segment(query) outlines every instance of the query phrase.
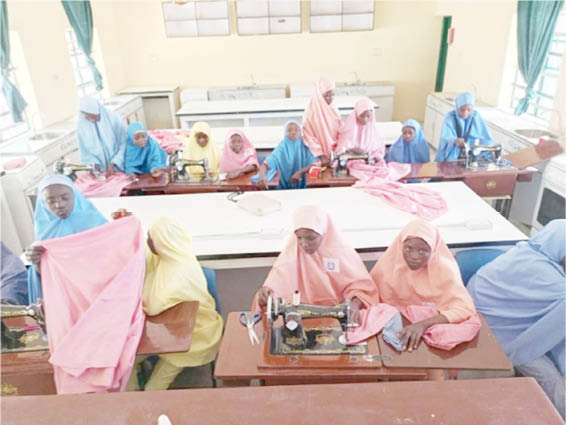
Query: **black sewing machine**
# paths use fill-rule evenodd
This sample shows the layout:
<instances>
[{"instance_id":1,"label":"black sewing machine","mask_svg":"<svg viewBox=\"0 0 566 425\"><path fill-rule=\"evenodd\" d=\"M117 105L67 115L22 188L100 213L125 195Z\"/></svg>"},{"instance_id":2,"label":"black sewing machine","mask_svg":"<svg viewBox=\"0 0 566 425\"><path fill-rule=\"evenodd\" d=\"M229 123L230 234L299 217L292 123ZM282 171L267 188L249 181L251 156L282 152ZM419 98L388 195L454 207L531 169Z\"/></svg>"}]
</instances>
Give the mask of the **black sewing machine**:
<instances>
[{"instance_id":1,"label":"black sewing machine","mask_svg":"<svg viewBox=\"0 0 566 425\"><path fill-rule=\"evenodd\" d=\"M462 149L462 155L464 162L465 168L483 168L499 162L502 152L502 145L487 146L477 145L469 146L466 144ZM491 153L491 155L483 155L486 153Z\"/></svg>"},{"instance_id":2,"label":"black sewing machine","mask_svg":"<svg viewBox=\"0 0 566 425\"><path fill-rule=\"evenodd\" d=\"M58 174L62 174L68 177L73 181L75 181L77 177L77 172L81 171L85 171L96 177L102 174L101 173L100 164L94 164L86 165L69 163L62 159L55 162L53 166L53 171Z\"/></svg>"},{"instance_id":3,"label":"black sewing machine","mask_svg":"<svg viewBox=\"0 0 566 425\"><path fill-rule=\"evenodd\" d=\"M48 349L45 323L45 318L42 305L40 302L28 305L0 304L1 332L1 353L40 350L44 350ZM29 327L8 327L4 320L23 316L27 316L33 318L39 327L27 329Z\"/></svg>"},{"instance_id":4,"label":"black sewing machine","mask_svg":"<svg viewBox=\"0 0 566 425\"><path fill-rule=\"evenodd\" d=\"M168 165L170 172L172 182L214 182L218 177L210 174L208 163L208 159L204 158L201 160L189 160L181 158L181 151L177 151L168 157ZM203 174L192 174L185 168L189 166L200 166L203 170Z\"/></svg>"},{"instance_id":5,"label":"black sewing machine","mask_svg":"<svg viewBox=\"0 0 566 425\"><path fill-rule=\"evenodd\" d=\"M331 156L330 161L333 165L333 175L336 177L343 177L348 176L347 162L351 160L363 160L367 163L369 163L369 153L359 154L348 153L346 152L339 154L335 152L331 152Z\"/></svg>"}]
</instances>

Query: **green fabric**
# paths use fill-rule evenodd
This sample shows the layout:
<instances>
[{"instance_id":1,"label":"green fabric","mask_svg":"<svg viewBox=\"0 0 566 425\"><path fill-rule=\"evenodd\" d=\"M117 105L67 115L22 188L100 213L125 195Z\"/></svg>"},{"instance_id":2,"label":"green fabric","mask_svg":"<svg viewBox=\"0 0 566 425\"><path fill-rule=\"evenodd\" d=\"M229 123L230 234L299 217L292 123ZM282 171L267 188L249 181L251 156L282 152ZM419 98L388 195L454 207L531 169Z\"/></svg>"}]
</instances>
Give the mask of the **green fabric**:
<instances>
[{"instance_id":1,"label":"green fabric","mask_svg":"<svg viewBox=\"0 0 566 425\"><path fill-rule=\"evenodd\" d=\"M94 61L91 57L93 37L93 22L92 13L89 0L62 0L62 4L71 25L75 33L79 46L86 56L87 61L92 72L97 91L103 89L102 81L102 77L96 66Z\"/></svg>"},{"instance_id":2,"label":"green fabric","mask_svg":"<svg viewBox=\"0 0 566 425\"><path fill-rule=\"evenodd\" d=\"M527 85L525 97L520 100L515 110L515 115L520 115L528 109L530 101L536 99L536 93L533 89L543 68L549 52L555 28L564 0L557 0L553 1L518 1L517 14L517 36L519 69Z\"/></svg>"},{"instance_id":3,"label":"green fabric","mask_svg":"<svg viewBox=\"0 0 566 425\"><path fill-rule=\"evenodd\" d=\"M19 122L23 121L23 112L27 105L26 101L25 101L14 84L9 80L10 62L10 48L8 22L7 9L7 5L5 0L0 0L0 60L2 80L2 90L14 122Z\"/></svg>"},{"instance_id":4,"label":"green fabric","mask_svg":"<svg viewBox=\"0 0 566 425\"><path fill-rule=\"evenodd\" d=\"M447 56L448 47L448 43L447 39L449 30L451 26L451 16L445 16L443 19L443 25L441 37L441 42L438 62L435 89L436 92L443 92L443 86L445 73Z\"/></svg>"}]
</instances>

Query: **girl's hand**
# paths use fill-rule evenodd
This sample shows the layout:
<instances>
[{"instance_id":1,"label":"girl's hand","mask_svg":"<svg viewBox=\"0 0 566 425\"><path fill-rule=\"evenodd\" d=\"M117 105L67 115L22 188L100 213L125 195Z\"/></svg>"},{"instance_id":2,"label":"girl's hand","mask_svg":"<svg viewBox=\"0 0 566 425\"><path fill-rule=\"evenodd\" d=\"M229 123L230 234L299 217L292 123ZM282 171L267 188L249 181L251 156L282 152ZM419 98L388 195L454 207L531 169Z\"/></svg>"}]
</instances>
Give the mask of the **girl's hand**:
<instances>
[{"instance_id":1,"label":"girl's hand","mask_svg":"<svg viewBox=\"0 0 566 425\"><path fill-rule=\"evenodd\" d=\"M105 177L107 177L107 178L114 174L115 170L114 169L114 164L112 163L110 163L105 173Z\"/></svg>"},{"instance_id":2,"label":"girl's hand","mask_svg":"<svg viewBox=\"0 0 566 425\"><path fill-rule=\"evenodd\" d=\"M111 213L112 218L115 220L132 215L132 212L130 212L123 208L118 209L118 210Z\"/></svg>"},{"instance_id":3,"label":"girl's hand","mask_svg":"<svg viewBox=\"0 0 566 425\"><path fill-rule=\"evenodd\" d=\"M301 171L297 171L292 175L290 179L290 183L293 184L299 181L301 178L303 174Z\"/></svg>"},{"instance_id":4,"label":"girl's hand","mask_svg":"<svg viewBox=\"0 0 566 425\"><path fill-rule=\"evenodd\" d=\"M360 325L361 320L359 311L363 304L362 303L360 299L356 297L355 297L350 300L350 315L349 317L350 323Z\"/></svg>"},{"instance_id":5,"label":"girl's hand","mask_svg":"<svg viewBox=\"0 0 566 425\"><path fill-rule=\"evenodd\" d=\"M322 167L331 165L330 164L330 160L328 156L324 155L320 156L319 158Z\"/></svg>"},{"instance_id":6,"label":"girl's hand","mask_svg":"<svg viewBox=\"0 0 566 425\"><path fill-rule=\"evenodd\" d=\"M423 334L429 326L428 324L424 322L420 322L406 326L399 332L399 336L404 349L410 352L417 349Z\"/></svg>"},{"instance_id":7,"label":"girl's hand","mask_svg":"<svg viewBox=\"0 0 566 425\"><path fill-rule=\"evenodd\" d=\"M257 298L259 306L263 308L266 307L267 303L268 297L274 295L274 291L270 288L266 286L264 286L258 290L257 294Z\"/></svg>"},{"instance_id":8,"label":"girl's hand","mask_svg":"<svg viewBox=\"0 0 566 425\"><path fill-rule=\"evenodd\" d=\"M464 146L465 144L465 140L462 138L459 138L455 139L455 144L460 148Z\"/></svg>"},{"instance_id":9,"label":"girl's hand","mask_svg":"<svg viewBox=\"0 0 566 425\"><path fill-rule=\"evenodd\" d=\"M151 177L157 178L163 175L166 171L164 168L157 168L150 171L152 172L150 174L153 176Z\"/></svg>"},{"instance_id":10,"label":"girl's hand","mask_svg":"<svg viewBox=\"0 0 566 425\"><path fill-rule=\"evenodd\" d=\"M31 263L37 266L39 266L40 261L42 253L45 252L45 248L43 246L39 245L39 242L34 242L34 243L27 248L26 247L25 253L27 260Z\"/></svg>"},{"instance_id":11,"label":"girl's hand","mask_svg":"<svg viewBox=\"0 0 566 425\"><path fill-rule=\"evenodd\" d=\"M241 175L241 171L239 170L234 170L226 173L226 179L234 179L240 176Z\"/></svg>"}]
</instances>

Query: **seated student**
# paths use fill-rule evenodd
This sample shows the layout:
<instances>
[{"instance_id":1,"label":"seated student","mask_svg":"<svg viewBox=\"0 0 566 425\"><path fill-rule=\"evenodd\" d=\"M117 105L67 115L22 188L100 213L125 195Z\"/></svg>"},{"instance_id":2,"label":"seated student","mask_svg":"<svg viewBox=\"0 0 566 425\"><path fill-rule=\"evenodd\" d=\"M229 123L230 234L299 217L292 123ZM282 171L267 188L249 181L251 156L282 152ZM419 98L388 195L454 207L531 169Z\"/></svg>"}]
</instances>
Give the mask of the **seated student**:
<instances>
[{"instance_id":1,"label":"seated student","mask_svg":"<svg viewBox=\"0 0 566 425\"><path fill-rule=\"evenodd\" d=\"M242 131L234 129L228 132L225 140L224 147L220 161L220 173L227 173L226 178L231 179L236 178L241 175L257 170L259 166L257 154L255 148Z\"/></svg>"},{"instance_id":2,"label":"seated student","mask_svg":"<svg viewBox=\"0 0 566 425\"><path fill-rule=\"evenodd\" d=\"M420 124L416 120L410 119L403 123L402 134L398 139L391 147L387 154L386 159L387 162L411 163L425 163L430 161L430 151L428 143L424 138Z\"/></svg>"},{"instance_id":3,"label":"seated student","mask_svg":"<svg viewBox=\"0 0 566 425\"><path fill-rule=\"evenodd\" d=\"M445 116L441 132L439 144L435 160L436 162L453 161L463 157L465 146L472 146L478 139L480 145L489 146L493 146L493 141L488 129L481 115L474 109L475 99L473 94L465 92L458 95L455 100L455 109L451 111Z\"/></svg>"},{"instance_id":4,"label":"seated student","mask_svg":"<svg viewBox=\"0 0 566 425\"><path fill-rule=\"evenodd\" d=\"M1 241L0 267L1 265L0 276L0 299L1 303L24 305L28 304L27 273L26 268L21 259L17 256Z\"/></svg>"},{"instance_id":5,"label":"seated student","mask_svg":"<svg viewBox=\"0 0 566 425\"><path fill-rule=\"evenodd\" d=\"M285 124L284 131L284 138L260 166L260 183L267 188L267 183L266 172L268 168L276 169L280 174L278 189L290 189L307 188L305 174L309 169L312 164L318 161L312 154L308 147L304 143L301 134L301 129L300 125L297 121L291 120Z\"/></svg>"},{"instance_id":6,"label":"seated student","mask_svg":"<svg viewBox=\"0 0 566 425\"><path fill-rule=\"evenodd\" d=\"M74 186L69 178L59 174L44 177L39 183L37 201L34 217L35 236L36 242L26 249L26 257L32 264L28 271L28 282L29 304L42 297L39 263L44 249L39 241L66 236L88 230L108 222L91 202L82 195Z\"/></svg>"},{"instance_id":7,"label":"seated student","mask_svg":"<svg viewBox=\"0 0 566 425\"><path fill-rule=\"evenodd\" d=\"M560 219L549 223L537 234L527 242L520 242L513 248L479 269L469 282L467 287L475 302L478 309L484 316L518 373L535 378L562 416L565 417L565 288L566 220Z\"/></svg>"},{"instance_id":8,"label":"seated student","mask_svg":"<svg viewBox=\"0 0 566 425\"><path fill-rule=\"evenodd\" d=\"M336 151L339 153L348 152L354 154L362 154L369 153L370 159L377 163L385 157L385 144L378 131L374 113L375 103L368 98L364 98L357 102L354 109L350 114L341 128L339 134Z\"/></svg>"},{"instance_id":9,"label":"seated student","mask_svg":"<svg viewBox=\"0 0 566 425\"><path fill-rule=\"evenodd\" d=\"M342 119L336 106L332 104L335 94L335 83L327 78L321 78L316 85L315 92L308 104L304 112L303 123L303 137L305 143L313 155L321 160L323 165L328 165L331 153L335 149L342 123Z\"/></svg>"},{"instance_id":10,"label":"seated student","mask_svg":"<svg viewBox=\"0 0 566 425\"><path fill-rule=\"evenodd\" d=\"M185 141L182 158L189 160L201 160L207 157L209 170L212 173L218 173L220 165L220 156L215 142L211 136L211 129L208 123L204 122L196 122L191 129L190 135ZM201 174L204 170L198 166L191 166L187 168L191 174Z\"/></svg>"},{"instance_id":11,"label":"seated student","mask_svg":"<svg viewBox=\"0 0 566 425\"><path fill-rule=\"evenodd\" d=\"M128 137L125 158L125 170L126 174L146 174L151 173L155 178L166 172L167 160L167 154L154 139L148 136L146 128L141 122L134 122L129 124L127 129Z\"/></svg>"},{"instance_id":12,"label":"seated student","mask_svg":"<svg viewBox=\"0 0 566 425\"><path fill-rule=\"evenodd\" d=\"M269 296L284 298L288 302L292 301L294 291L299 290L302 303L331 306L348 300L352 301L353 317L358 316L359 308L366 308L378 303L378 293L364 264L358 254L338 231L328 214L318 206L308 205L298 207L292 214L292 228L294 233L278 257L263 285L255 296L252 311L265 307Z\"/></svg>"},{"instance_id":13,"label":"seated student","mask_svg":"<svg viewBox=\"0 0 566 425\"><path fill-rule=\"evenodd\" d=\"M473 301L463 284L457 263L438 231L432 224L422 220L414 220L405 226L373 268L371 274L377 287L381 301L398 308L404 316L417 316L421 306L433 311L427 319L415 321L401 330L399 335L403 346L409 351L417 348L423 335L432 325L461 323L476 315ZM479 326L474 326L475 333L462 335L462 341L472 339L479 330ZM440 340L437 347L446 349Z\"/></svg>"},{"instance_id":14,"label":"seated student","mask_svg":"<svg viewBox=\"0 0 566 425\"><path fill-rule=\"evenodd\" d=\"M188 352L165 354L160 355L149 380L145 386L145 390L162 390L167 389L184 367L192 367L208 364L214 360L218 351L222 334L223 322L221 316L216 312L214 300L207 290L207 283L201 267L193 253L191 236L188 231L178 219L164 215L153 222L148 232L147 244L149 248L146 252L146 273L143 294L143 308L146 314L151 316L156 315L173 306L185 301L198 301L199 305L190 349ZM137 376L135 367L127 388L133 389Z\"/></svg>"},{"instance_id":15,"label":"seated student","mask_svg":"<svg viewBox=\"0 0 566 425\"><path fill-rule=\"evenodd\" d=\"M107 175L111 175L115 170L120 171L124 171L124 159L127 137L126 129L119 115L100 104L96 99L88 97L84 97L80 99L77 134L80 154L82 164L98 164L103 172L105 170Z\"/></svg>"}]
</instances>

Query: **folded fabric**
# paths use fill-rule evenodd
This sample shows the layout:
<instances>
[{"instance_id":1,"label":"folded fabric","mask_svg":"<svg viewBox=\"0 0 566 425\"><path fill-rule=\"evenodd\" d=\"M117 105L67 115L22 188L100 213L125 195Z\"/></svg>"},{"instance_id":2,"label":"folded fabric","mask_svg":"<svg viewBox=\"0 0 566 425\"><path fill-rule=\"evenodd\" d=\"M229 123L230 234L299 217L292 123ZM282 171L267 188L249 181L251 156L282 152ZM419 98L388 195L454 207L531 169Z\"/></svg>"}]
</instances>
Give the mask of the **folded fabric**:
<instances>
[{"instance_id":1,"label":"folded fabric","mask_svg":"<svg viewBox=\"0 0 566 425\"><path fill-rule=\"evenodd\" d=\"M398 312L386 325L383 330L382 334L385 342L392 346L395 350L399 351L403 351L404 347L399 337L399 333L403 328L402 316Z\"/></svg>"},{"instance_id":2,"label":"folded fabric","mask_svg":"<svg viewBox=\"0 0 566 425\"><path fill-rule=\"evenodd\" d=\"M377 335L382 329L395 315L399 315L398 310L394 307L383 303L373 305L369 308L360 310L360 326L348 331L347 338L347 344L350 345L357 344L364 341L373 336Z\"/></svg>"},{"instance_id":3,"label":"folded fabric","mask_svg":"<svg viewBox=\"0 0 566 425\"><path fill-rule=\"evenodd\" d=\"M191 134L189 130L178 130L174 131L164 130L150 130L146 133L151 137L154 138L163 149L169 154L179 151L183 149L183 136L187 137Z\"/></svg>"},{"instance_id":4,"label":"folded fabric","mask_svg":"<svg viewBox=\"0 0 566 425\"><path fill-rule=\"evenodd\" d=\"M481 322L477 313L461 323L454 323L438 324L430 326L423 334L423 339L427 345L444 350L450 350L460 343L472 340L478 333L481 327ZM440 314L435 307L430 306L426 306L410 305L402 313L412 324Z\"/></svg>"},{"instance_id":5,"label":"folded fabric","mask_svg":"<svg viewBox=\"0 0 566 425\"><path fill-rule=\"evenodd\" d=\"M409 185L390 181L377 177L372 177L358 180L353 186L375 196L381 197L393 206L401 210L408 212L426 220L433 220L446 212L448 210L446 201L439 192L415 185Z\"/></svg>"},{"instance_id":6,"label":"folded fabric","mask_svg":"<svg viewBox=\"0 0 566 425\"><path fill-rule=\"evenodd\" d=\"M79 177L75 180L74 184L84 196L88 198L93 197L119 197L124 187L125 187L132 183L132 179L124 173L115 173L104 180L99 180L94 176L90 174L86 174Z\"/></svg>"},{"instance_id":7,"label":"folded fabric","mask_svg":"<svg viewBox=\"0 0 566 425\"><path fill-rule=\"evenodd\" d=\"M145 269L144 237L140 222L134 215L69 236L41 241L45 251L42 256L40 265L50 357L49 361L53 366L57 394L115 391L123 390L127 384L143 329L145 317L142 308L142 293Z\"/></svg>"},{"instance_id":8,"label":"folded fabric","mask_svg":"<svg viewBox=\"0 0 566 425\"><path fill-rule=\"evenodd\" d=\"M349 161L348 166L350 174L360 180L366 180L373 177L381 178L390 181L396 181L409 174L411 170L411 164L393 163L388 163L383 159L374 164L367 164L361 160Z\"/></svg>"},{"instance_id":9,"label":"folded fabric","mask_svg":"<svg viewBox=\"0 0 566 425\"><path fill-rule=\"evenodd\" d=\"M271 168L267 170L266 175L267 181L271 181L275 176L276 175L278 170L275 168ZM260 174L258 172L251 177L251 182L254 183L258 183Z\"/></svg>"}]
</instances>

